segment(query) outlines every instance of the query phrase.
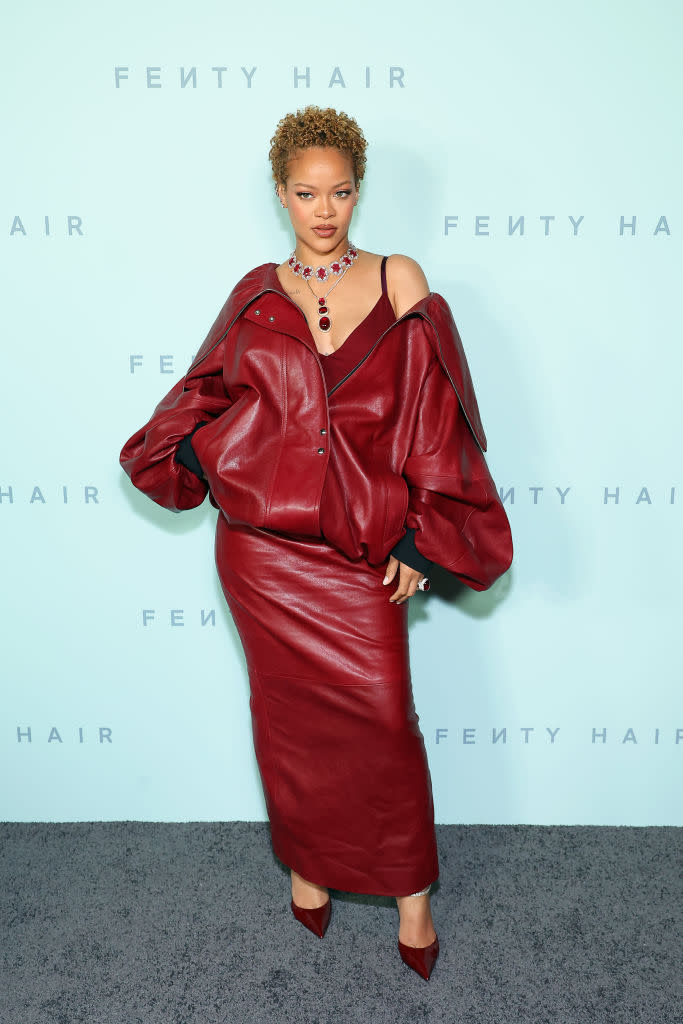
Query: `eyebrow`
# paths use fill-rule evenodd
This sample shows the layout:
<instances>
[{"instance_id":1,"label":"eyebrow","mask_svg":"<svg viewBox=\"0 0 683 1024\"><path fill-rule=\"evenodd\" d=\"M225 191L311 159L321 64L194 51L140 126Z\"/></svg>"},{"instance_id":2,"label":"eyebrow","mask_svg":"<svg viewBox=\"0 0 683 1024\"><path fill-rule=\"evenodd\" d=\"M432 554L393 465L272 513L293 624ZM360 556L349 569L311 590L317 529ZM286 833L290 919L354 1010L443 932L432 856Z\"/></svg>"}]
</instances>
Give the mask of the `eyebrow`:
<instances>
[{"instance_id":1,"label":"eyebrow","mask_svg":"<svg viewBox=\"0 0 683 1024\"><path fill-rule=\"evenodd\" d=\"M295 187L300 186L310 188L315 188L315 186L312 186L306 183L297 182L292 186ZM342 185L347 184L351 184L350 178L346 180L339 183L331 187L336 188Z\"/></svg>"}]
</instances>

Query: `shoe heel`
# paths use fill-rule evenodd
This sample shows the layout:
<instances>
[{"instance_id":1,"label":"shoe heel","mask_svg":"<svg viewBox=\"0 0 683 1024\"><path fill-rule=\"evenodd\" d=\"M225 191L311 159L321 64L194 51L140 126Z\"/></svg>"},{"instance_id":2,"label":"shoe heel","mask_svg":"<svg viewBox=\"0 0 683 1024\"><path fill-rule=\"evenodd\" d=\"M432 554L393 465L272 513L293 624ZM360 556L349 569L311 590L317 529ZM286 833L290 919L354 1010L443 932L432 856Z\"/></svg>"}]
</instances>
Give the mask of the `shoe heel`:
<instances>
[{"instance_id":1,"label":"shoe heel","mask_svg":"<svg viewBox=\"0 0 683 1024\"><path fill-rule=\"evenodd\" d=\"M429 980L431 974L439 953L439 941L437 935L431 944L425 947L412 947L404 944L398 939L398 948L403 961L426 980Z\"/></svg>"},{"instance_id":2,"label":"shoe heel","mask_svg":"<svg viewBox=\"0 0 683 1024\"><path fill-rule=\"evenodd\" d=\"M320 907L316 908L301 908L291 899L291 909L296 919L321 939L323 937L328 927L331 915L331 900L328 896L327 902Z\"/></svg>"}]
</instances>

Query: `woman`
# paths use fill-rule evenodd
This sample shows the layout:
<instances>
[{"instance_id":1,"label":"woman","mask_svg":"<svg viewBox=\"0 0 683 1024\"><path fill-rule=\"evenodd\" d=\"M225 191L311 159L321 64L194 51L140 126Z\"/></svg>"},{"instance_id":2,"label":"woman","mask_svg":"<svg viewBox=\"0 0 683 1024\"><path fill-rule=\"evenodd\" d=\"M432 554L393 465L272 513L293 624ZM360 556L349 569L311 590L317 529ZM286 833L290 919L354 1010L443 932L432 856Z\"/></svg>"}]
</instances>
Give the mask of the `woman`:
<instances>
[{"instance_id":1,"label":"woman","mask_svg":"<svg viewBox=\"0 0 683 1024\"><path fill-rule=\"evenodd\" d=\"M380 256L350 244L349 230L365 168L366 142L355 120L332 109L310 106L282 118L271 141L270 159L276 192L291 221L296 244L288 260L260 265L238 281L189 369L122 449L121 463L135 485L164 507L177 511L198 506L207 495L218 510L215 557L222 588L242 642L249 674L253 733L275 853L291 870L291 909L298 920L322 938L331 917L330 889L395 896L399 914L398 947L403 961L428 980L440 949L428 898L438 867L431 782L425 748L413 702L408 656L407 601L429 587L428 572L435 561L475 590L487 589L513 560L509 524L483 454L486 442L464 352L446 300L430 291L420 265L405 255Z\"/></svg>"}]
</instances>

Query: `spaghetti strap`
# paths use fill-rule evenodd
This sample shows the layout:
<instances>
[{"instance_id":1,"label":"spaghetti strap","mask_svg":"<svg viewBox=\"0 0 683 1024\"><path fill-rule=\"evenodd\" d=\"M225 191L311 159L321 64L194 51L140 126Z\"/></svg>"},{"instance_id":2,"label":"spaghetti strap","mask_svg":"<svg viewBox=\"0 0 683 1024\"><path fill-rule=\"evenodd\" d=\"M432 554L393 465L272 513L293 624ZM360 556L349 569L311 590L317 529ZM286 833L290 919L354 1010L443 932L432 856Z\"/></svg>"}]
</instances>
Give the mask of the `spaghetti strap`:
<instances>
[{"instance_id":1,"label":"spaghetti strap","mask_svg":"<svg viewBox=\"0 0 683 1024\"><path fill-rule=\"evenodd\" d=\"M382 256L381 264L382 293L369 313L351 332L338 348L329 354L321 355L320 360L328 392L349 375L364 362L364 357L386 329L394 323L396 319L388 294L385 265L389 256Z\"/></svg>"}]
</instances>

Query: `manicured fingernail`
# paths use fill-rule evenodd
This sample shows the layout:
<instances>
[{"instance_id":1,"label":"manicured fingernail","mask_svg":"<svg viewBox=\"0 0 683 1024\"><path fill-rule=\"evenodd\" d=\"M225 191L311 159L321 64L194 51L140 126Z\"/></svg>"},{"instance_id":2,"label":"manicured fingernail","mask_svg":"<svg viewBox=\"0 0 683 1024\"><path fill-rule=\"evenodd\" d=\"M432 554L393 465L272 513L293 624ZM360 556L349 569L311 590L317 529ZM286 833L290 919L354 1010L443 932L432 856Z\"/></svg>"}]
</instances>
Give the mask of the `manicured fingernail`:
<instances>
[{"instance_id":1,"label":"manicured fingernail","mask_svg":"<svg viewBox=\"0 0 683 1024\"><path fill-rule=\"evenodd\" d=\"M387 574L383 580L383 585L385 585L389 582L389 578Z\"/></svg>"}]
</instances>

